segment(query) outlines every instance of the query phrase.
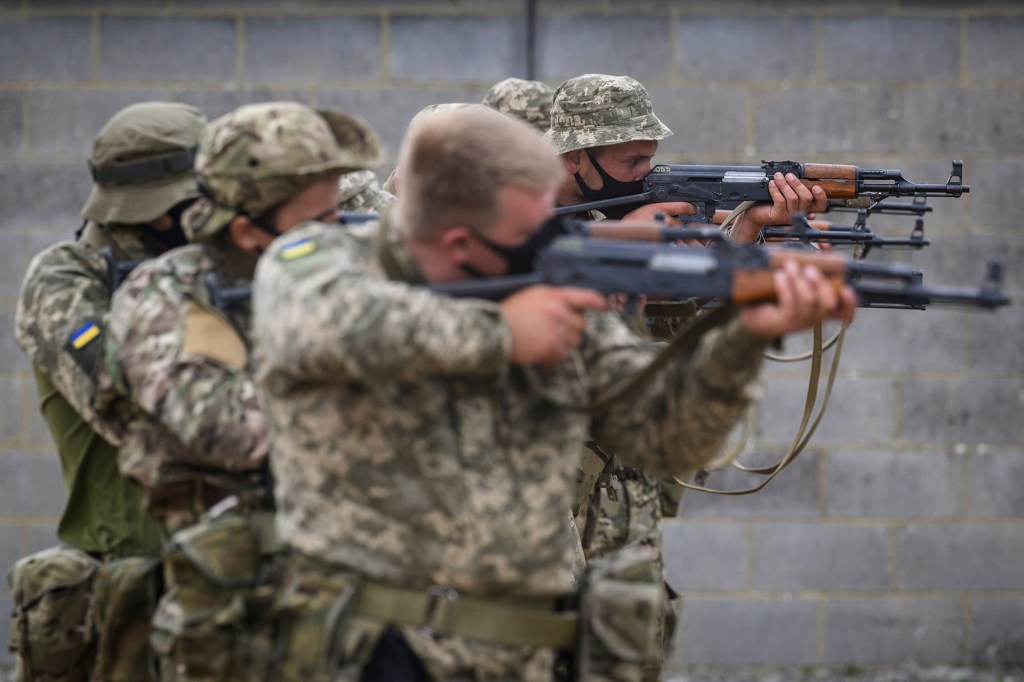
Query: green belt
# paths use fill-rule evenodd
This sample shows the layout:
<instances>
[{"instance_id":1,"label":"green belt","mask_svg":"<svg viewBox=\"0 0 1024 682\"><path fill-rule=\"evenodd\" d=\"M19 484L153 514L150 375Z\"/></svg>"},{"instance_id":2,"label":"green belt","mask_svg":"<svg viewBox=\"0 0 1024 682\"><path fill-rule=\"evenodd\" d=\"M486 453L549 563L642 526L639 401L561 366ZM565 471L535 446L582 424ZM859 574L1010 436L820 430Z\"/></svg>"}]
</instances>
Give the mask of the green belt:
<instances>
[{"instance_id":1,"label":"green belt","mask_svg":"<svg viewBox=\"0 0 1024 682\"><path fill-rule=\"evenodd\" d=\"M419 626L424 634L433 638L455 635L513 645L527 645L571 649L575 648L578 616L576 611L556 611L553 600L504 601L496 599L484 599L461 595L452 588L436 587L426 590L405 589L367 581L362 586L358 604L355 609L355 615L406 625Z\"/></svg>"}]
</instances>

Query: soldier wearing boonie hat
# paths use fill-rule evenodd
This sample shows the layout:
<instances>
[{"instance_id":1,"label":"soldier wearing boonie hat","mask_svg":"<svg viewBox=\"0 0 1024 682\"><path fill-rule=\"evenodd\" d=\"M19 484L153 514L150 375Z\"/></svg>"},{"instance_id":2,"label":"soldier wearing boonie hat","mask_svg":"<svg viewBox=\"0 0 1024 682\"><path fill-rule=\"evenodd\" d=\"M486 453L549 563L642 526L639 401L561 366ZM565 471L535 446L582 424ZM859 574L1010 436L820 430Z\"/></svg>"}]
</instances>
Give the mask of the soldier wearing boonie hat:
<instances>
[{"instance_id":1,"label":"soldier wearing boonie hat","mask_svg":"<svg viewBox=\"0 0 1024 682\"><path fill-rule=\"evenodd\" d=\"M197 561L219 566L249 561L265 576L263 530L270 527L273 504L268 459L270 443L262 393L253 379L248 288L259 255L276 236L308 221L335 222L341 174L376 166L383 154L376 135L361 119L336 111L316 110L294 101L246 105L208 124L200 137L194 170L202 194L185 215L185 231L194 243L137 268L113 300L105 353L111 376L98 386L97 403L105 409L128 415L129 424L120 459L122 471L143 485L148 510L174 545L191 549L164 554L167 590L154 615L153 639L160 643L161 668L179 678L258 679L270 663L257 652L270 652L254 619L242 621L234 605L254 599L252 579L242 588L211 584L194 562L192 550L207 552ZM238 523L228 533L223 524Z\"/></svg>"},{"instance_id":2,"label":"soldier wearing boonie hat","mask_svg":"<svg viewBox=\"0 0 1024 682\"><path fill-rule=\"evenodd\" d=\"M552 101L555 90L542 81L528 80L511 77L498 82L489 89L482 100L484 105L503 113L520 119L535 127L542 133L546 133L550 126Z\"/></svg>"},{"instance_id":3,"label":"soldier wearing boonie hat","mask_svg":"<svg viewBox=\"0 0 1024 682\"><path fill-rule=\"evenodd\" d=\"M51 432L61 462L67 497L56 532L63 544L21 559L10 574L16 609L13 645L26 678L68 679L77 676L99 679L151 680L146 633L156 598L140 598L139 585L149 586L160 541L157 527L141 510L141 490L118 471L118 450L122 441L121 423L97 413L92 403L99 377L107 371L100 357L112 291L124 271L140 260L149 259L185 241L180 226L180 213L198 194L192 171L196 145L206 119L197 108L174 102L139 102L116 112L96 135L88 163L94 185L80 214L85 220L75 240L58 242L33 257L23 282L15 319L15 337L32 362L43 416ZM61 593L59 623L44 613L50 601L33 598L51 591Z\"/></svg>"}]
</instances>

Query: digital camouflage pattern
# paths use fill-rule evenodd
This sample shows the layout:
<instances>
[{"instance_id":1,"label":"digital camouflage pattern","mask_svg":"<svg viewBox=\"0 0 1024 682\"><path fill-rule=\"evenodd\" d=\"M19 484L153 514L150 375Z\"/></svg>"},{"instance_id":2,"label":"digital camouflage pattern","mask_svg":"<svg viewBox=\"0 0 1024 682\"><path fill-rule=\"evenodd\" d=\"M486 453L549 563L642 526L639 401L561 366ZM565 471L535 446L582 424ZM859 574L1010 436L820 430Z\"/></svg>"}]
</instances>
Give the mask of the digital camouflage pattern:
<instances>
[{"instance_id":1,"label":"digital camouflage pattern","mask_svg":"<svg viewBox=\"0 0 1024 682\"><path fill-rule=\"evenodd\" d=\"M674 133L654 114L651 100L644 86L631 77L594 74L587 74L564 81L555 91L551 111L551 127L545 135L559 154L575 150L639 140L663 140Z\"/></svg>"},{"instance_id":2,"label":"digital camouflage pattern","mask_svg":"<svg viewBox=\"0 0 1024 682\"><path fill-rule=\"evenodd\" d=\"M260 380L266 389L274 441L278 534L296 551L376 580L416 589L439 585L477 596L545 597L570 591L573 550L565 534L565 520L574 485L575 462L568 456L592 435L627 462L659 475L686 475L713 456L753 396L764 344L734 322L707 335L691 360L661 372L629 406L592 416L551 404L587 404L648 364L662 346L635 335L616 313L596 314L576 359L532 376L546 389L541 397L525 371L507 364L511 335L495 303L448 298L388 277L376 251L373 224L343 229L311 224L274 242L260 261L254 282L254 328ZM401 630L436 679L472 678L475 669L499 678L521 678L525 669L538 670L536 680L550 677L550 649L493 645L457 638L433 641L411 626ZM393 236L389 245L398 262L409 263L408 251Z\"/></svg>"},{"instance_id":3,"label":"digital camouflage pattern","mask_svg":"<svg viewBox=\"0 0 1024 682\"><path fill-rule=\"evenodd\" d=\"M482 103L491 108L527 122L543 133L549 129L551 117L550 112L555 89L541 81L529 80L517 78L507 78L493 85L485 94Z\"/></svg>"},{"instance_id":4,"label":"digital camouflage pattern","mask_svg":"<svg viewBox=\"0 0 1024 682\"><path fill-rule=\"evenodd\" d=\"M205 244L182 247L137 267L113 298L104 350L108 371L97 384L97 409L129 414L120 455L121 471L144 486L149 511L168 534L197 521L210 505L233 493L259 508L266 484L269 439L262 395L250 376L249 355L250 312L247 301L222 312L213 305L207 279L211 273L221 288L249 282L253 264L247 259L233 259Z\"/></svg>"},{"instance_id":5,"label":"digital camouflage pattern","mask_svg":"<svg viewBox=\"0 0 1024 682\"><path fill-rule=\"evenodd\" d=\"M340 195L339 200L339 210L346 212L369 213L378 213L390 206L396 201L396 197L392 194L381 189L375 174L370 169L343 174L339 180Z\"/></svg>"},{"instance_id":6,"label":"digital camouflage pattern","mask_svg":"<svg viewBox=\"0 0 1024 682\"><path fill-rule=\"evenodd\" d=\"M316 110L297 102L273 102L243 106L217 119L204 130L195 163L195 170L204 195L186 214L185 225L192 241L205 239L222 229L240 212L257 218L322 178L377 166L383 157L383 151L375 132L359 118L338 111Z\"/></svg>"}]
</instances>

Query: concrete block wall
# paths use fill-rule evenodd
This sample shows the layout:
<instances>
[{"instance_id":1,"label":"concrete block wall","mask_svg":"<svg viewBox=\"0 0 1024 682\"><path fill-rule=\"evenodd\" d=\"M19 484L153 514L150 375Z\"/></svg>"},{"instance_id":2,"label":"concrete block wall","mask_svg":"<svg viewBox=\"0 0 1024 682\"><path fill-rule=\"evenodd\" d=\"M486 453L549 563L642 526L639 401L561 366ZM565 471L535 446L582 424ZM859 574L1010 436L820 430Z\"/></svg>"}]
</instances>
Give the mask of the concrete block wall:
<instances>
[{"instance_id":1,"label":"concrete block wall","mask_svg":"<svg viewBox=\"0 0 1024 682\"><path fill-rule=\"evenodd\" d=\"M943 182L954 158L963 159L972 192L960 200L935 200L925 227L933 245L922 252L877 255L920 264L931 283L980 284L986 257L1005 258L1007 290L1019 300L1024 291L1020 177L1024 176L1024 8L1012 1L811 0L538 0L532 41L526 0L0 0L0 567L54 542L54 525L63 501L59 467L37 409L29 367L10 334L17 292L31 254L74 231L89 186L85 162L95 132L120 107L144 99L172 99L196 104L212 118L248 101L293 99L361 114L381 132L392 164L408 119L427 103L479 100L488 85L507 76L534 76L553 84L583 72L629 73L647 84L659 116L677 133L661 145L659 160L682 163L756 163L768 157L902 168L912 181ZM862 311L847 337L830 407L806 452L760 494L735 499L688 492L680 516L665 527L670 578L685 598L671 670L724 669L759 670L761 665L1024 664L1024 495L1016 477L1024 472L1024 352L1024 308L1018 303L993 315L938 308L924 312ZM799 422L806 389L807 365L770 365L743 462L765 464L784 453ZM729 470L711 475L709 483L729 488L749 487L757 477ZM0 582L0 613L10 610L10 596ZM906 230L902 222L880 222L892 235ZM807 346L806 338L789 339L787 353Z\"/></svg>"}]
</instances>

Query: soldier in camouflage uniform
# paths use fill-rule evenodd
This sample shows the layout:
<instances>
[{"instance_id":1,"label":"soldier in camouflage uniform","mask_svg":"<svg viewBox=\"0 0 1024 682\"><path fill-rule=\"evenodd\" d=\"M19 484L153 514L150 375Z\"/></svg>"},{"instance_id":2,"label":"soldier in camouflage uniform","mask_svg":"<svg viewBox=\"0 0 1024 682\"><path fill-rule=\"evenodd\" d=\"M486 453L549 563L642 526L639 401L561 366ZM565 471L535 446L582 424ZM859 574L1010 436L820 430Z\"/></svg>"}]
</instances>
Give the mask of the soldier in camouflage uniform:
<instances>
[{"instance_id":1,"label":"soldier in camouflage uniform","mask_svg":"<svg viewBox=\"0 0 1024 682\"><path fill-rule=\"evenodd\" d=\"M424 119L435 113L453 110L467 106L479 106L466 103L456 102L449 103L440 103L428 105L424 107L411 119L406 131L405 135L406 139ZM399 195L399 168L396 164L396 167L389 176L382 186L383 190L395 196Z\"/></svg>"},{"instance_id":2,"label":"soldier in camouflage uniform","mask_svg":"<svg viewBox=\"0 0 1024 682\"><path fill-rule=\"evenodd\" d=\"M532 125L542 133L546 133L550 126L550 110L555 89L540 81L511 78L507 78L493 85L487 92L482 100L483 104L502 113L516 117Z\"/></svg>"},{"instance_id":3,"label":"soldier in camouflage uniform","mask_svg":"<svg viewBox=\"0 0 1024 682\"><path fill-rule=\"evenodd\" d=\"M344 212L367 213L379 213L393 204L396 198L394 195L382 189L373 171L363 170L344 174L339 181L339 210Z\"/></svg>"},{"instance_id":4,"label":"soldier in camouflage uniform","mask_svg":"<svg viewBox=\"0 0 1024 682\"><path fill-rule=\"evenodd\" d=\"M259 255L275 237L308 220L333 220L336 213L339 175L378 163L381 151L374 133L357 119L338 112L316 111L298 103L278 102L241 107L209 124L201 136L194 167L202 197L186 212L185 226L192 243L136 268L112 302L105 354L109 370L98 386L97 405L127 417L120 463L123 472L144 486L147 508L171 540L164 558L167 589L154 618L154 640L165 677L195 679L248 679L264 670L269 651L247 630L264 594L257 589L265 567L260 558L274 549L265 542L272 501L268 457L270 443L262 395L251 376L249 283Z\"/></svg>"},{"instance_id":5,"label":"soldier in camouflage uniform","mask_svg":"<svg viewBox=\"0 0 1024 682\"><path fill-rule=\"evenodd\" d=\"M556 199L563 206L642 193L642 179L649 171L660 141L674 133L655 115L650 97L641 83L627 76L587 74L563 82L554 93L550 129L546 135L560 155L570 177L561 186ZM658 478L638 469L620 466L614 459L615 452L591 443L591 450L584 453L582 485L577 501L584 549L588 557L602 556L629 543L642 542L657 547L661 567L661 517L676 515L683 489L675 480ZM749 210L732 231L733 239L750 241L765 223L784 222L791 211L823 209L824 194L819 188L813 193L794 178L785 179L780 175L773 180L775 203ZM692 214L695 208L683 201L608 208L590 218L614 217L626 220L650 220L661 212L677 223L675 216ZM672 309L672 315L649 318L650 332L660 338L670 337L689 324L693 315L685 303L656 302L657 307ZM675 607L666 614L665 640L668 646L675 622ZM656 679L661 670L651 670L651 679Z\"/></svg>"},{"instance_id":6,"label":"soldier in camouflage uniform","mask_svg":"<svg viewBox=\"0 0 1024 682\"><path fill-rule=\"evenodd\" d=\"M69 679L144 680L151 676L146 631L155 600L149 580L159 548L158 527L142 512L140 488L118 472L117 455L122 436L119 424L96 412L91 403L98 380L105 372L99 351L107 328L110 298L123 272L138 261L152 258L185 240L180 225L181 212L199 195L192 175L193 155L205 118L195 107L170 102L147 102L130 105L113 116L96 136L89 162L94 184L82 212L85 221L76 241L65 241L47 248L33 258L23 283L15 320L15 337L33 364L43 414L58 448L68 497L58 525L57 536L68 546L23 559L12 574L12 591L19 602L15 637L31 652L21 660L25 676L50 674L44 679ZM59 643L54 651L36 639L35 624L54 632L77 632L83 637L81 652L73 653L73 643ZM92 610L97 625L68 621ZM79 612L75 599L94 606ZM71 580L83 580L72 589ZM55 672L66 665L66 674Z\"/></svg>"},{"instance_id":7,"label":"soldier in camouflage uniform","mask_svg":"<svg viewBox=\"0 0 1024 682\"><path fill-rule=\"evenodd\" d=\"M661 475L686 475L713 456L750 399L768 339L814 323L828 311L848 317L855 302L848 288L839 299L816 269L779 271L780 303L746 308L734 320L707 335L691 358L672 362L640 390L633 403L591 415L568 407L589 403L641 370L660 352L661 344L636 336L597 292L532 286L497 303L436 295L423 284L521 272L531 261L563 172L552 150L528 125L477 106L435 115L415 129L402 151L403 194L381 223L342 230L314 223L273 243L259 263L254 281L254 334L273 432L279 535L294 552L284 592L294 599L293 628L284 628L286 679L533 680L565 679L565 651L580 650L579 679L637 680L639 664L657 655L661 590L648 553L592 567L579 594L571 586L572 552L560 521L572 494L574 462L563 455L594 436L624 459Z\"/></svg>"}]
</instances>

